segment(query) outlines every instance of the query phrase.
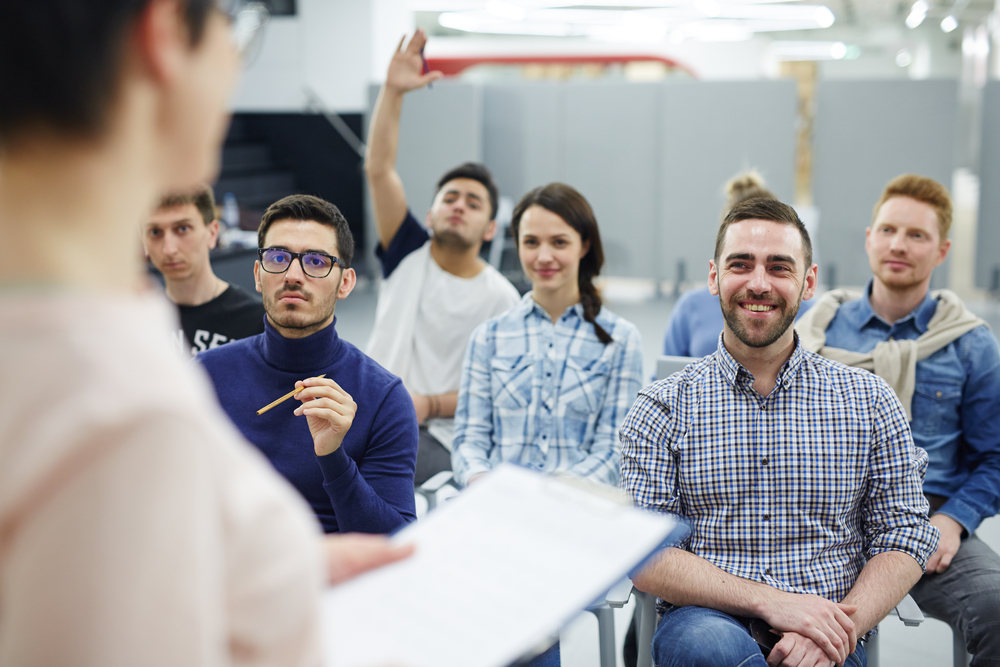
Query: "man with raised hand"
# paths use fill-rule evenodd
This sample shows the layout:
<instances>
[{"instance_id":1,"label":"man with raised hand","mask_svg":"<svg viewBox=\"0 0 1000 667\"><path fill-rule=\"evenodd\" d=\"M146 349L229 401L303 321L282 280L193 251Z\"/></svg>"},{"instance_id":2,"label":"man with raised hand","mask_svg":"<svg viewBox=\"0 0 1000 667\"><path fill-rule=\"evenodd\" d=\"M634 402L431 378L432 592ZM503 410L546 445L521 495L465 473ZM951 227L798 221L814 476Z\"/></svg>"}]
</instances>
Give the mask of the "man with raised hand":
<instances>
[{"instance_id":1,"label":"man with raised hand","mask_svg":"<svg viewBox=\"0 0 1000 667\"><path fill-rule=\"evenodd\" d=\"M163 276L166 296L178 306L181 328L175 333L177 348L187 355L193 355L227 342L263 333L264 309L260 302L238 286L222 280L213 273L209 251L216 246L219 229L212 189L204 184L193 191L168 195L162 198L142 230L142 243L147 257Z\"/></svg>"},{"instance_id":2,"label":"man with raised hand","mask_svg":"<svg viewBox=\"0 0 1000 667\"><path fill-rule=\"evenodd\" d=\"M420 224L408 207L403 184L395 168L403 98L407 92L424 87L441 76L440 72L424 73L423 51L427 36L419 29L404 49L402 40L391 62L371 119L365 167L379 241L376 251L383 275L373 332L366 352L402 380L413 401L420 424L428 419L454 416L464 355L472 331L483 322L505 311L520 301L517 289L479 256L482 243L493 238L499 194L489 171L482 164L466 163L451 170L439 179L433 203L425 218L426 227ZM439 470L450 469L450 453L422 428L416 478L418 485Z\"/></svg>"},{"instance_id":3,"label":"man with raised hand","mask_svg":"<svg viewBox=\"0 0 1000 667\"><path fill-rule=\"evenodd\" d=\"M246 438L259 448L311 505L326 532L388 533L415 519L413 479L418 434L413 406L400 381L336 333L335 308L338 300L348 297L357 282L352 268L353 240L347 221L335 206L313 195L291 195L272 204L264 214L258 233L259 251L253 274L267 314L264 333L207 351L198 357L213 381L221 405ZM256 412L297 387L302 389L295 397L266 411Z\"/></svg>"},{"instance_id":4,"label":"man with raised hand","mask_svg":"<svg viewBox=\"0 0 1000 667\"><path fill-rule=\"evenodd\" d=\"M933 513L929 522L941 531L940 545L928 562L926 573L910 592L925 613L946 622L962 635L975 665L1000 665L1000 557L974 534L981 522L1000 511L1000 345L984 321L969 312L959 297L949 290L928 291L933 271L946 258L951 242L948 235L953 212L947 189L930 178L909 174L897 177L888 184L874 209L872 225L866 230L865 245L873 275L863 293L837 289L825 294L798 326L803 346L829 358L876 372L892 386L906 409L915 443L928 453L928 466L923 488Z\"/></svg>"},{"instance_id":5,"label":"man with raised hand","mask_svg":"<svg viewBox=\"0 0 1000 667\"><path fill-rule=\"evenodd\" d=\"M622 427L622 484L640 506L677 513L691 524L691 535L680 547L664 549L633 579L636 586L661 598L667 606L653 641L654 661L662 667L677 665L864 665L863 648L857 643L905 596L937 545L938 531L929 525L920 483L927 455L913 445L902 407L887 384L875 375L832 362L804 349L791 327L802 300L814 294L817 274L808 233L792 208L770 199L755 199L734 206L720 227L708 279L711 292L719 296L725 322L716 352L643 390Z\"/></svg>"}]
</instances>

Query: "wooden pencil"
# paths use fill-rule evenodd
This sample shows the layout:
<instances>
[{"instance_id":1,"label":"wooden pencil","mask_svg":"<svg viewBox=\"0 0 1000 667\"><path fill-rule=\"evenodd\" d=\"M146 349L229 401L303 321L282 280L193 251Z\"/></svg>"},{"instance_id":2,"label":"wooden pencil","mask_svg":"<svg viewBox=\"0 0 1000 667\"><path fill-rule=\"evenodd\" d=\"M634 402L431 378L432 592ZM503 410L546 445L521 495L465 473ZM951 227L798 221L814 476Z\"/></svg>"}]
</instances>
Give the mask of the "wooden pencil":
<instances>
[{"instance_id":1,"label":"wooden pencil","mask_svg":"<svg viewBox=\"0 0 1000 667\"><path fill-rule=\"evenodd\" d=\"M256 415L260 415L276 406L300 392L304 390L307 387L300 387L302 388L297 388L279 398L262 408L256 411ZM325 373L316 377L321 378L325 377Z\"/></svg>"}]
</instances>

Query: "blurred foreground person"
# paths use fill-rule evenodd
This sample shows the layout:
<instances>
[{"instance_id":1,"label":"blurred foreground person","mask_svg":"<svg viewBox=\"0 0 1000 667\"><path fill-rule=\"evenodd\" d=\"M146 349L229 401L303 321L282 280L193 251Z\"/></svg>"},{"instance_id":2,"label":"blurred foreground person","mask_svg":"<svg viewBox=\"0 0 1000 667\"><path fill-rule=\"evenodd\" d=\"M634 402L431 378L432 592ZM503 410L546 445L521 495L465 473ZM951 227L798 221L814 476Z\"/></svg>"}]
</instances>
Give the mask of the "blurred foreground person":
<instances>
[{"instance_id":1,"label":"blurred foreground person","mask_svg":"<svg viewBox=\"0 0 1000 667\"><path fill-rule=\"evenodd\" d=\"M162 198L142 230L142 243L147 257L163 276L166 296L177 305L181 327L175 334L175 342L179 350L192 355L231 341L264 333L264 309L259 299L253 297L237 285L229 283L216 276L211 266L210 251L216 246L220 228L211 186L203 185L193 191L168 195Z\"/></svg>"},{"instance_id":2,"label":"blurred foreground person","mask_svg":"<svg viewBox=\"0 0 1000 667\"><path fill-rule=\"evenodd\" d=\"M323 579L340 579L401 554L363 535L324 543L306 505L224 418L202 373L171 350L172 309L160 296L139 294L143 263L135 248L135 225L146 218L162 192L191 188L214 177L226 120L226 100L237 75L240 47L267 15L251 7L194 0L0 0L0 213L0 229L11 250L0 264L0 539L0 665L314 665L320 662L318 603Z\"/></svg>"}]
</instances>

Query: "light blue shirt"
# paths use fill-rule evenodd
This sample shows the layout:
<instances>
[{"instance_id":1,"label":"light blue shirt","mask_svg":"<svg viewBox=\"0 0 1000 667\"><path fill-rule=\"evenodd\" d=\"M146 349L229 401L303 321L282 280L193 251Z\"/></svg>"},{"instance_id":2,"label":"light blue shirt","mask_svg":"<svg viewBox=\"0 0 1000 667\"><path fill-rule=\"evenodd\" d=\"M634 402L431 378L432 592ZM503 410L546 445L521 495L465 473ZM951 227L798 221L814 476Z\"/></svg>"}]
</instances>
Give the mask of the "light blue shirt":
<instances>
[{"instance_id":1,"label":"light blue shirt","mask_svg":"<svg viewBox=\"0 0 1000 667\"><path fill-rule=\"evenodd\" d=\"M516 307L480 325L473 333L465 357L455 419L452 461L453 471L460 484L502 462L512 462L544 472L564 471L596 481L618 486L620 446L616 432L642 385L641 336L634 325L602 307L595 320L614 340L605 346L597 337L592 323L585 321L580 303L569 308L555 321L527 293Z\"/></svg>"},{"instance_id":2,"label":"light blue shirt","mask_svg":"<svg viewBox=\"0 0 1000 667\"><path fill-rule=\"evenodd\" d=\"M664 338L664 355L702 357L715 352L718 344L718 338L724 327L724 321L718 296L711 295L707 286L683 293L674 305ZM813 301L802 301L796 319L800 317L813 305Z\"/></svg>"},{"instance_id":3,"label":"light blue shirt","mask_svg":"<svg viewBox=\"0 0 1000 667\"><path fill-rule=\"evenodd\" d=\"M915 443L927 452L929 463L923 487L925 492L949 498L939 511L957 520L971 535L985 518L995 515L1000 507L1000 348L996 338L985 325L971 331L916 364L916 377L910 425ZM826 331L826 345L858 352L870 352L879 342L891 339L912 340L925 333L938 304L929 294L909 315L891 324L879 317L872 308L869 297L872 283L868 283L864 298L841 305Z\"/></svg>"}]
</instances>

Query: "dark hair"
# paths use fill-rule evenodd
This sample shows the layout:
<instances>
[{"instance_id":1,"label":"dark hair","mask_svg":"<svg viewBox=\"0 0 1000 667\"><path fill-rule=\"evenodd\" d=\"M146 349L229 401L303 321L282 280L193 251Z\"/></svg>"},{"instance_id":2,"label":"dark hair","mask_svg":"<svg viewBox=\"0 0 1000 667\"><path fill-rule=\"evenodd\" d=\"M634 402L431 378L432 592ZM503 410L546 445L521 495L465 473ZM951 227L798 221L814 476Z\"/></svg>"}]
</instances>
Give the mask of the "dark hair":
<instances>
[{"instance_id":1,"label":"dark hair","mask_svg":"<svg viewBox=\"0 0 1000 667\"><path fill-rule=\"evenodd\" d=\"M353 258L354 240L347 221L336 206L316 196L299 194L288 196L270 205L265 212L258 230L258 246L263 249L267 231L276 222L287 220L297 220L312 221L333 227L337 235L338 257L349 267Z\"/></svg>"},{"instance_id":2,"label":"dark hair","mask_svg":"<svg viewBox=\"0 0 1000 667\"><path fill-rule=\"evenodd\" d=\"M477 181L483 185L488 191L491 209L490 220L495 219L498 207L498 190L491 173L486 166L480 163L467 162L450 170L439 179L435 192L435 197L445 184L455 179L463 178Z\"/></svg>"},{"instance_id":3,"label":"dark hair","mask_svg":"<svg viewBox=\"0 0 1000 667\"><path fill-rule=\"evenodd\" d=\"M189 204L194 204L206 225L217 219L216 207L212 188L204 184L196 190L184 193L171 193L164 196L157 205L157 209L167 208Z\"/></svg>"},{"instance_id":4,"label":"dark hair","mask_svg":"<svg viewBox=\"0 0 1000 667\"><path fill-rule=\"evenodd\" d=\"M777 222L794 226L800 233L805 261L806 271L812 264L812 247L810 238L807 230L792 207L774 199L754 198L742 202L733 207L722 222L717 235L714 258L718 265L728 228L731 224L745 220L757 219Z\"/></svg>"},{"instance_id":5,"label":"dark hair","mask_svg":"<svg viewBox=\"0 0 1000 667\"><path fill-rule=\"evenodd\" d=\"M128 31L150 0L104 0L83 2L78 0L0 0L0 89L3 93L3 102L0 106L0 143L12 139L20 132L39 127L71 135L92 136L103 131L107 119L107 109L117 90ZM192 46L201 40L209 13L215 5L214 0L179 0L184 6Z\"/></svg>"},{"instance_id":6,"label":"dark hair","mask_svg":"<svg viewBox=\"0 0 1000 667\"><path fill-rule=\"evenodd\" d=\"M896 177L887 185L873 211L873 222L877 216L880 208L886 201L894 197L903 196L912 198L933 208L938 218L939 233L941 242L948 238L953 213L951 198L946 188L936 181L927 177L911 174L905 174Z\"/></svg>"},{"instance_id":7,"label":"dark hair","mask_svg":"<svg viewBox=\"0 0 1000 667\"><path fill-rule=\"evenodd\" d=\"M514 209L511 225L511 230L515 241L519 243L519 225L524 212L531 206L539 206L559 216L580 235L582 242L589 242L588 252L580 259L578 273L578 286L585 320L593 324L598 339L607 346L613 340L609 333L594 321L601 309L602 301L593 280L599 274L604 262L603 250L596 218L587 200L571 186L561 183L551 183L544 186L536 188L525 195Z\"/></svg>"}]
</instances>

